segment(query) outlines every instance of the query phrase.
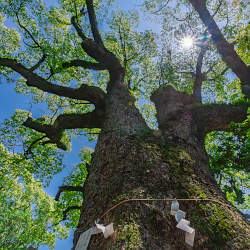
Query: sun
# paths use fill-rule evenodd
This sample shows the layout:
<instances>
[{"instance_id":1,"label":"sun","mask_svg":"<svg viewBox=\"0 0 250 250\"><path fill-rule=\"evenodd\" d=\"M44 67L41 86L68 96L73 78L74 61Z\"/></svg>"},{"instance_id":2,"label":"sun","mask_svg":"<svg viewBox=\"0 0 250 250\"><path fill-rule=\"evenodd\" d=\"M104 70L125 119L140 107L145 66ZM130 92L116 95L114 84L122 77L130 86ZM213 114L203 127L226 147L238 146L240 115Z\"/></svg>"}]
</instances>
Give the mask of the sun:
<instances>
[{"instance_id":1,"label":"sun","mask_svg":"<svg viewBox=\"0 0 250 250\"><path fill-rule=\"evenodd\" d=\"M186 49L187 49L191 48L194 44L194 39L191 37L184 37L181 42L182 47Z\"/></svg>"}]
</instances>

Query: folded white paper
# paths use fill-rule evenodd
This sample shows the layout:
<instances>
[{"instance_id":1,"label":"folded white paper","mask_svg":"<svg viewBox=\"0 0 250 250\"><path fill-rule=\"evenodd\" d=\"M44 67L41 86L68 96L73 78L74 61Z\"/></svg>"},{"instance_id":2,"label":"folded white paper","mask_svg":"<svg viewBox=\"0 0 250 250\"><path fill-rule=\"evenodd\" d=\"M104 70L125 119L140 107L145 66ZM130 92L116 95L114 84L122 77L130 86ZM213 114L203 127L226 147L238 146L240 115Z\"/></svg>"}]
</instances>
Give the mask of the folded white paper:
<instances>
[{"instance_id":1,"label":"folded white paper","mask_svg":"<svg viewBox=\"0 0 250 250\"><path fill-rule=\"evenodd\" d=\"M178 223L176 227L188 233L192 234L194 230L194 229L189 226L190 225L190 221L183 219L181 219L179 223Z\"/></svg>"},{"instance_id":2,"label":"folded white paper","mask_svg":"<svg viewBox=\"0 0 250 250\"><path fill-rule=\"evenodd\" d=\"M77 243L77 245L75 249L78 250L86 250L88 246L91 236L93 233L95 229L95 227L92 227L90 228L86 231L81 234Z\"/></svg>"},{"instance_id":3,"label":"folded white paper","mask_svg":"<svg viewBox=\"0 0 250 250\"><path fill-rule=\"evenodd\" d=\"M194 229L192 233L190 233L186 232L185 235L185 243L186 243L191 246L193 246L194 245L195 231Z\"/></svg>"},{"instance_id":4,"label":"folded white paper","mask_svg":"<svg viewBox=\"0 0 250 250\"><path fill-rule=\"evenodd\" d=\"M104 236L106 238L107 238L113 234L114 233L113 224L112 222L111 224L110 224L105 227Z\"/></svg>"},{"instance_id":5,"label":"folded white paper","mask_svg":"<svg viewBox=\"0 0 250 250\"><path fill-rule=\"evenodd\" d=\"M176 213L179 209L179 204L177 200L176 201L172 201L171 205L171 209L170 213L171 215L175 215Z\"/></svg>"},{"instance_id":6,"label":"folded white paper","mask_svg":"<svg viewBox=\"0 0 250 250\"><path fill-rule=\"evenodd\" d=\"M186 215L186 212L183 211L179 209L176 213L175 216L176 221L179 223L181 219L184 219Z\"/></svg>"},{"instance_id":7,"label":"folded white paper","mask_svg":"<svg viewBox=\"0 0 250 250\"><path fill-rule=\"evenodd\" d=\"M106 226L104 226L100 224L96 223L96 227L94 233L92 234L97 234L102 232L104 236L104 238L107 238L114 233L113 227L113 223L110 224Z\"/></svg>"}]
</instances>

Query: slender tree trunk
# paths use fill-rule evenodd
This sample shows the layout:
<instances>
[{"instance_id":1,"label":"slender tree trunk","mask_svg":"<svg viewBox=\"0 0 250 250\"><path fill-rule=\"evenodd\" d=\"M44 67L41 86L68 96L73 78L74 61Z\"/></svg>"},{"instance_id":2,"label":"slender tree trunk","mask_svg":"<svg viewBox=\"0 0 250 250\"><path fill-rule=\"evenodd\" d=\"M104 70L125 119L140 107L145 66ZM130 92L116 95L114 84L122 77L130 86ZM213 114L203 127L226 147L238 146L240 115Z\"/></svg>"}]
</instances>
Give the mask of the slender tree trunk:
<instances>
[{"instance_id":1,"label":"slender tree trunk","mask_svg":"<svg viewBox=\"0 0 250 250\"><path fill-rule=\"evenodd\" d=\"M216 183L209 169L208 158L204 148L203 140L197 136L197 129L190 111L180 112L176 92L170 91L169 101L174 100L175 106L165 104L164 113L167 109L169 119L165 128L161 119L163 114L158 109L158 118L160 130L156 135L149 130L133 103L133 99L126 91L122 84L117 84L108 92L106 120L94 152L91 166L88 170L88 177L84 185L84 199L79 224L74 237L74 249L81 233L88 229L106 210L125 199L144 198L160 199L167 198L199 198L204 197L217 200L222 203L203 201L180 201L180 209L188 213L185 219L191 220L191 225L196 231L194 249L248 249L247 240L250 236L248 223L237 209L228 203ZM191 249L184 241L185 233L176 228L177 223L170 213L171 202L162 201L152 202L133 201L121 205L114 209L103 218L100 223L107 224L114 222L115 235L105 240L102 234L92 235L88 249L172 249ZM154 97L156 105L161 98L159 95ZM177 111L178 117L174 115Z\"/></svg>"}]
</instances>

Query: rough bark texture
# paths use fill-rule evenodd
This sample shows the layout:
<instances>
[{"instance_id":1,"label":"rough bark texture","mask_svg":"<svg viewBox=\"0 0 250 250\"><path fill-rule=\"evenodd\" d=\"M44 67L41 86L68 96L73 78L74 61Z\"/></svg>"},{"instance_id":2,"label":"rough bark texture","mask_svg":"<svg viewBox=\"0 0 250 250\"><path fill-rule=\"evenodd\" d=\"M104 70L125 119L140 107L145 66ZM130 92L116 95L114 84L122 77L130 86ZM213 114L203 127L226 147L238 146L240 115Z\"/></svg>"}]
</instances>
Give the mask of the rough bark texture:
<instances>
[{"instance_id":1,"label":"rough bark texture","mask_svg":"<svg viewBox=\"0 0 250 250\"><path fill-rule=\"evenodd\" d=\"M75 247L81 233L86 230L109 208L125 199L138 198L198 198L203 197L215 199L225 204L202 201L186 201L180 202L180 209L187 212L187 219L191 221L191 225L196 231L195 243L193 249L248 249L250 246L247 240L250 236L249 225L240 212L227 202L218 187L209 169L208 158L204 148L204 144L190 107L191 97L186 94L177 92L171 87L161 89L152 96L157 108L160 132L156 136L149 130L133 103L133 99L128 93L122 83L122 78L117 77L110 85L106 107L106 120L94 152L91 165L88 169L89 174L84 187L84 200L78 227L75 233L74 242ZM170 202L130 202L122 205L113 210L102 219L101 223L106 224L114 222L115 234L106 240L101 234L92 236L88 249L160 249L191 249L184 241L184 232L176 228L176 222L174 217L170 215Z\"/></svg>"},{"instance_id":2,"label":"rough bark texture","mask_svg":"<svg viewBox=\"0 0 250 250\"><path fill-rule=\"evenodd\" d=\"M156 133L150 130L134 104L134 99L124 82L124 69L116 56L105 48L98 29L92 0L86 1L93 39L86 37L75 16L71 18L71 22L82 41L81 45L86 54L96 60L96 62L84 61L78 59L63 63L64 68L77 66L89 69L99 70L108 69L110 76L110 81L107 86L107 94L98 87L84 85L75 89L54 84L32 72L44 62L45 56L33 67L27 68L13 59L0 58L0 65L10 68L25 78L28 86L37 88L45 92L78 100L85 100L95 105L95 110L86 114L62 114L58 116L53 124L42 124L39 120L27 119L24 125L45 134L40 140L46 137L50 139L44 143L56 143L59 148L66 149L65 145L61 141L63 130L77 128L102 128L92 160L91 167L88 167L88 176L83 188L75 187L62 187L57 196L58 200L61 191L65 190L84 191L83 207L73 206L64 211L64 220L69 210L76 209L81 209L79 224L74 237L74 249L82 232L86 230L111 207L123 200L141 198L159 199L170 198L185 199L205 197L219 202L204 201L180 201L180 209L188 213L186 218L191 221L191 225L196 231L194 249L250 249L249 239L250 237L249 224L238 210L228 203L217 185L209 168L208 158L204 146L204 135L209 131L222 129L227 130L229 121L241 122L246 118L247 106L219 105L205 106L201 104L201 87L206 75L202 71L202 62L206 48L201 49L196 68L193 95L178 92L171 86L163 87L156 91L151 97L156 106L159 129ZM174 217L170 215L170 202L162 201L135 201L122 204L103 217L100 223L107 224L113 222L115 231L111 238L106 239L100 234L92 236L88 249L98 250L109 249L133 249L166 250L191 249L184 241L184 232L176 228L176 222ZM223 59L242 81L244 94L249 95L249 70L224 38L205 6L205 0L189 0L197 11L208 29Z\"/></svg>"}]
</instances>

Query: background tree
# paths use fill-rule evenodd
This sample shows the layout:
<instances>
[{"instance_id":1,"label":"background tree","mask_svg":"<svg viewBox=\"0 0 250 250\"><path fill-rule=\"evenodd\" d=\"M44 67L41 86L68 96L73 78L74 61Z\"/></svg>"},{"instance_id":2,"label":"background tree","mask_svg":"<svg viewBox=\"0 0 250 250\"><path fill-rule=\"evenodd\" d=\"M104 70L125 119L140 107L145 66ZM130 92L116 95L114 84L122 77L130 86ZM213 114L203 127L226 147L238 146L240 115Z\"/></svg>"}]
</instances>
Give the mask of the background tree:
<instances>
[{"instance_id":1,"label":"background tree","mask_svg":"<svg viewBox=\"0 0 250 250\"><path fill-rule=\"evenodd\" d=\"M17 80L17 91L24 93L33 93L35 102L47 102L49 110L47 115L36 119L29 115L23 124L27 128L38 132L39 137L30 142L26 156L38 147L52 144L63 150L69 149L69 129L96 129L100 129L100 135L88 169L88 175L82 190L85 171L74 175L67 185L74 182L75 186L60 187L57 197L64 190L84 193L84 202L80 209L80 217L74 240L74 248L81 233L88 228L110 207L125 199L144 198L211 198L217 202L201 201L197 202L191 201L181 202L181 208L188 212L188 217L196 231L195 248L243 249L248 247L249 226L241 213L226 201L225 197L217 185L209 167L209 162L204 146L204 136L211 131L229 130L229 122L243 122L247 117L248 102L233 104L202 104L202 87L207 78L207 74L212 72L209 65L202 67L207 48L211 46L209 40L201 44L196 58L194 70L188 73L192 78L188 81L176 68L176 63L172 63L173 50L162 56L159 65L160 71L153 73L155 60L151 60L150 56L154 50L152 33L137 34L130 29L128 18L120 16L114 17L111 27L118 30L118 34L100 33L97 24L95 7L101 19L105 20L105 9L101 8L100 2L87 1L61 1L61 6L47 10L40 1L21 1L5 1L1 7L2 12L17 23L17 27L24 38L21 44L17 41L18 33L13 31L13 39L3 39L0 54L1 73L7 77L14 71L23 77ZM148 249L186 249L183 232L177 230L175 220L166 209L171 204L163 202L131 202L118 207L101 219L105 224L111 221L115 223L116 234L111 239L105 240L99 235L91 237L90 249L124 248L129 249L143 248ZM224 38L219 29L213 22L213 26L217 32L215 37L209 22L214 20L205 7L206 1L190 1L197 9L213 39L222 57L228 65L240 78L243 92L248 96L248 87L246 66L235 51ZM158 130L154 131L147 125L137 107L136 101L144 90L147 96L155 103L157 114ZM10 32L3 24L2 31L8 38ZM218 40L226 46L227 51L222 51ZM237 65L232 61L228 62L227 56L233 57ZM155 84L158 80L159 89L155 90ZM92 71L103 71L107 72L98 74ZM74 204L74 210L79 208L79 204ZM137 49L133 51L133 40ZM172 80L176 89L170 84ZM43 93L53 94L48 96Z\"/></svg>"},{"instance_id":2,"label":"background tree","mask_svg":"<svg viewBox=\"0 0 250 250\"><path fill-rule=\"evenodd\" d=\"M65 238L69 235L67 228L59 224L62 211L56 202L43 189L49 182L53 175L61 171L62 165L62 154L57 151L56 146L52 145L53 144L34 147L36 142L41 141L41 136L30 129L21 126L27 116L27 112L18 110L10 119L5 121L0 128L1 132L1 138L0 153L0 167L1 171L0 178L0 211L1 217L0 228L1 234L0 249L26 249L29 245L38 246L42 244L48 245L53 249L56 237ZM21 142L25 139L25 143Z\"/></svg>"}]
</instances>

